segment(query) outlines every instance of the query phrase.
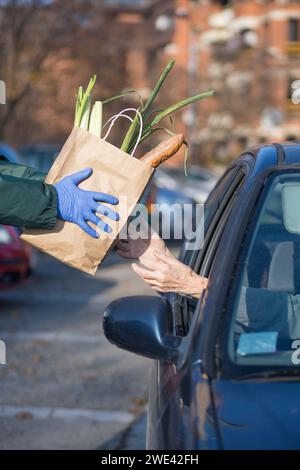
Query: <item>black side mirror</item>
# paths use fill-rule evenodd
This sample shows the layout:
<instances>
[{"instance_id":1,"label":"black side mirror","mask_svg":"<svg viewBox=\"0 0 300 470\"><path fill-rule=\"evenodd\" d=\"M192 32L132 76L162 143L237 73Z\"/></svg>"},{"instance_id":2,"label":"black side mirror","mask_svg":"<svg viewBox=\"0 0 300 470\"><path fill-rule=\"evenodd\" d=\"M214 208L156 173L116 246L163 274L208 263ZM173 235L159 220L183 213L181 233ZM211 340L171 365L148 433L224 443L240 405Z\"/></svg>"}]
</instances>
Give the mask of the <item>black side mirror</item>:
<instances>
[{"instance_id":1,"label":"black side mirror","mask_svg":"<svg viewBox=\"0 0 300 470\"><path fill-rule=\"evenodd\" d=\"M174 336L174 331L172 311L169 302L164 298L152 296L133 296L118 299L109 304L104 314L103 325L105 336L110 342L123 349L156 360L162 359L174 362L177 360L179 353L179 347L181 343L181 338Z\"/></svg>"}]
</instances>

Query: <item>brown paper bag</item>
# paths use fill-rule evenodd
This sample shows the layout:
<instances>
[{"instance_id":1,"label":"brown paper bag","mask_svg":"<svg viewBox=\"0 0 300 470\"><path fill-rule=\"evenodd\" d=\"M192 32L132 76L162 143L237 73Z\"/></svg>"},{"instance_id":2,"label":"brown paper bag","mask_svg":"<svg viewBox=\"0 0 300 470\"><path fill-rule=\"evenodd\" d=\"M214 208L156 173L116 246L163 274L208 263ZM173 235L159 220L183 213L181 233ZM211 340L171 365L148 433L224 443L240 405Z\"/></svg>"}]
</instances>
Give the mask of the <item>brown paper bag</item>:
<instances>
[{"instance_id":1,"label":"brown paper bag","mask_svg":"<svg viewBox=\"0 0 300 470\"><path fill-rule=\"evenodd\" d=\"M108 219L112 230L111 234L100 231L100 239L93 239L75 224L58 220L54 230L26 230L20 238L46 253L73 267L90 274L95 274L98 266L109 251L113 243L142 194L154 171L150 165L129 155L118 148L86 131L74 127L70 135L46 177L46 183L54 184L66 176L88 167L93 169L92 176L80 184L80 188L93 191L100 191L116 196L120 201L118 208L120 219L117 223Z\"/></svg>"}]
</instances>

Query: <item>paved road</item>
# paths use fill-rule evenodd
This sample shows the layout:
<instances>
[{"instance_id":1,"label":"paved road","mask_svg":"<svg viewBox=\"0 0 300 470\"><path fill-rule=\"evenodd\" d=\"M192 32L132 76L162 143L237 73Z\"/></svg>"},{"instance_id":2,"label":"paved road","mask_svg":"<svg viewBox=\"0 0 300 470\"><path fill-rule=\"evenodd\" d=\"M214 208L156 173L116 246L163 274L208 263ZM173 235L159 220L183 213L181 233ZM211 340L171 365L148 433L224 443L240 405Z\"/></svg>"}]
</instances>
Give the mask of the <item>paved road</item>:
<instances>
[{"instance_id":1,"label":"paved road","mask_svg":"<svg viewBox=\"0 0 300 470\"><path fill-rule=\"evenodd\" d=\"M152 293L132 272L128 263L121 260L113 253L94 278L73 270L44 255L39 255L35 275L26 285L0 292L0 339L5 340L7 349L7 364L0 367L0 449L92 449L104 447L106 443L119 442L119 438L132 422L144 411L147 394L147 382L151 362L115 348L105 340L102 330L102 316L105 306L113 299L124 295ZM145 424L143 419L139 425L138 440L130 439L130 448L140 448L144 440Z\"/></svg>"}]
</instances>

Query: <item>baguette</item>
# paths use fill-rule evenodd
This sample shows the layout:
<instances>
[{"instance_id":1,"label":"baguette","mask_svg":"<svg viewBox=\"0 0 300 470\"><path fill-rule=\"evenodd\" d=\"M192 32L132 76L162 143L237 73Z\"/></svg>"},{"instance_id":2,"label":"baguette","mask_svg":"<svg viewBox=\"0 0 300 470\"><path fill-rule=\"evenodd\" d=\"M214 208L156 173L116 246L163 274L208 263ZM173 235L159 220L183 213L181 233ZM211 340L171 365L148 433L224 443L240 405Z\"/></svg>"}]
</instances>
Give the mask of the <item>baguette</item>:
<instances>
[{"instance_id":1,"label":"baguette","mask_svg":"<svg viewBox=\"0 0 300 470\"><path fill-rule=\"evenodd\" d=\"M175 154L180 148L184 142L184 138L183 134L176 134L168 139L163 141L153 149L144 155L141 160L147 163L150 163L153 168L157 168L161 164Z\"/></svg>"}]
</instances>

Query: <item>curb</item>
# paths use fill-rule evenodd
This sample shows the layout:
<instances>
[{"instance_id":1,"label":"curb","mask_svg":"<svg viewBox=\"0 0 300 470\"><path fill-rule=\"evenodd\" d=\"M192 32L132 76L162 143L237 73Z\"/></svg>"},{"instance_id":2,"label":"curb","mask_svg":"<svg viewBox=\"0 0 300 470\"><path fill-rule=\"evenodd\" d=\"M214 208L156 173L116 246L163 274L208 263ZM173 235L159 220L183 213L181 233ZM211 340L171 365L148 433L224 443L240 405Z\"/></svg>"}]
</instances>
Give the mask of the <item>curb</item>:
<instances>
[{"instance_id":1,"label":"curb","mask_svg":"<svg viewBox=\"0 0 300 470\"><path fill-rule=\"evenodd\" d=\"M123 431L118 434L110 440L104 443L101 447L97 448L97 450L145 450L146 438L146 431L147 415L145 411L132 423Z\"/></svg>"}]
</instances>

